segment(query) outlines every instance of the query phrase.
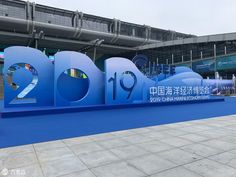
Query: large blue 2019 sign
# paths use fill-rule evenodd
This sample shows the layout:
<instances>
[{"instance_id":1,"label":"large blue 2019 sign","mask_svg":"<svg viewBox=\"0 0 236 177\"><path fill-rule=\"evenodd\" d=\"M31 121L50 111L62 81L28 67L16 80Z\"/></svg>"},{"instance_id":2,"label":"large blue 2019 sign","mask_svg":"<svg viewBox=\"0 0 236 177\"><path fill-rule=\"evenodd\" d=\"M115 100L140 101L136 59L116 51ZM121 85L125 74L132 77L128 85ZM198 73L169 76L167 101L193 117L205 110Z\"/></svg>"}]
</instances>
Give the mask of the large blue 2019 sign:
<instances>
[{"instance_id":1,"label":"large blue 2019 sign","mask_svg":"<svg viewBox=\"0 0 236 177\"><path fill-rule=\"evenodd\" d=\"M184 96L191 99L201 95L209 96L210 92L207 85L199 74L195 73L191 69L183 67L177 67L173 73L173 68L169 68L169 72L163 72L151 78L149 78L142 74L132 61L124 58L110 58L105 61L105 72L102 72L97 68L89 57L81 53L68 51L58 52L55 56L55 60L53 64L45 54L38 50L33 48L16 46L5 49L4 78L4 93L5 91L4 101L5 107L34 106L72 106L112 104L139 103L162 101L170 101L181 100L178 96ZM72 71L76 72L76 77L71 77L68 73ZM162 69L168 70L164 65ZM165 98L160 100L161 97Z\"/></svg>"}]
</instances>

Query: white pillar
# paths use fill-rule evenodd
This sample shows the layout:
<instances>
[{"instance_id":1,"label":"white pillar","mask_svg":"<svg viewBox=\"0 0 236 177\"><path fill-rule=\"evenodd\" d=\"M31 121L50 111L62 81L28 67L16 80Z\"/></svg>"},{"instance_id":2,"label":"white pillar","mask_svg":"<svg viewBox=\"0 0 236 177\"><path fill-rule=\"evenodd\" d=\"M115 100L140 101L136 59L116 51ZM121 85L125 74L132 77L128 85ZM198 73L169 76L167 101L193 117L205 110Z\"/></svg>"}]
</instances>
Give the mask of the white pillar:
<instances>
[{"instance_id":1,"label":"white pillar","mask_svg":"<svg viewBox=\"0 0 236 177\"><path fill-rule=\"evenodd\" d=\"M216 44L214 44L214 62L215 60L214 67L214 71L217 72L216 69Z\"/></svg>"},{"instance_id":2,"label":"white pillar","mask_svg":"<svg viewBox=\"0 0 236 177\"><path fill-rule=\"evenodd\" d=\"M214 44L214 58L216 58L216 44Z\"/></svg>"},{"instance_id":3,"label":"white pillar","mask_svg":"<svg viewBox=\"0 0 236 177\"><path fill-rule=\"evenodd\" d=\"M149 60L149 75L151 75L151 62Z\"/></svg>"},{"instance_id":4,"label":"white pillar","mask_svg":"<svg viewBox=\"0 0 236 177\"><path fill-rule=\"evenodd\" d=\"M96 56L96 47L94 47L94 52L93 61L95 64Z\"/></svg>"},{"instance_id":5,"label":"white pillar","mask_svg":"<svg viewBox=\"0 0 236 177\"><path fill-rule=\"evenodd\" d=\"M190 50L190 55L191 67L192 69L192 61L193 55L192 54L192 50Z\"/></svg>"}]
</instances>

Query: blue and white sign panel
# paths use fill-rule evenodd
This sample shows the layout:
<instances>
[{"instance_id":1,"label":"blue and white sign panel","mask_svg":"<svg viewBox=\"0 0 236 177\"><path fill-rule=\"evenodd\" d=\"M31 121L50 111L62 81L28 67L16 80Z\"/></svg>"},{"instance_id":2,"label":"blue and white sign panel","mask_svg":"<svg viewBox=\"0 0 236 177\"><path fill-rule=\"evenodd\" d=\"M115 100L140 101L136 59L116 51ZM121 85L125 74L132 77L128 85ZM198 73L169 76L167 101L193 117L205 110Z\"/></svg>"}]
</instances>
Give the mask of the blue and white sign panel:
<instances>
[{"instance_id":1,"label":"blue and white sign panel","mask_svg":"<svg viewBox=\"0 0 236 177\"><path fill-rule=\"evenodd\" d=\"M4 54L5 59L3 72L4 74L4 103L5 107L40 107L44 106L57 107L64 106L68 107L75 106L109 105L157 102L163 102L197 100L206 99L210 98L211 91L210 87L215 85L215 81L204 80L201 75L192 71L189 67L178 67L167 65L156 65L153 69L157 73L152 77L147 77L139 70L133 62L126 58L114 57L105 60L105 72L100 71L90 58L84 54L77 52L68 51L58 52L54 57L54 62L51 62L47 56L42 52L34 48L16 46L5 49ZM224 86L226 83L221 82Z\"/></svg>"},{"instance_id":2,"label":"blue and white sign panel","mask_svg":"<svg viewBox=\"0 0 236 177\"><path fill-rule=\"evenodd\" d=\"M211 88L207 86L157 86L155 87L150 87L149 91L150 95L150 102L165 102L182 101L199 100L210 99Z\"/></svg>"}]
</instances>

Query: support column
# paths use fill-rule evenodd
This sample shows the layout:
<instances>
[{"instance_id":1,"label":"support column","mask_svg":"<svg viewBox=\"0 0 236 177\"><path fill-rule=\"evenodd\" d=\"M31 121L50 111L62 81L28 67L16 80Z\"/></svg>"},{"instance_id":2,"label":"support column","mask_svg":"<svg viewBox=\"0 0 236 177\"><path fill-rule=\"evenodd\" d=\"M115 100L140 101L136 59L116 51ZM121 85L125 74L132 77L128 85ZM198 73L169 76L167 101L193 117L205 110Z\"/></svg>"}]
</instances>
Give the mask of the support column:
<instances>
[{"instance_id":1,"label":"support column","mask_svg":"<svg viewBox=\"0 0 236 177\"><path fill-rule=\"evenodd\" d=\"M214 71L217 72L216 67L216 44L214 44Z\"/></svg>"},{"instance_id":2,"label":"support column","mask_svg":"<svg viewBox=\"0 0 236 177\"><path fill-rule=\"evenodd\" d=\"M154 61L153 63L152 70L152 74L155 74L156 66Z\"/></svg>"},{"instance_id":3,"label":"support column","mask_svg":"<svg viewBox=\"0 0 236 177\"><path fill-rule=\"evenodd\" d=\"M38 49L38 39L35 39L35 48Z\"/></svg>"},{"instance_id":4,"label":"support column","mask_svg":"<svg viewBox=\"0 0 236 177\"><path fill-rule=\"evenodd\" d=\"M216 44L214 44L214 58L216 58Z\"/></svg>"},{"instance_id":5,"label":"support column","mask_svg":"<svg viewBox=\"0 0 236 177\"><path fill-rule=\"evenodd\" d=\"M191 68L192 70L192 58L193 58L192 54L192 50L190 50L190 56Z\"/></svg>"},{"instance_id":6,"label":"support column","mask_svg":"<svg viewBox=\"0 0 236 177\"><path fill-rule=\"evenodd\" d=\"M94 49L93 61L95 64L96 56L96 52L97 48L95 46Z\"/></svg>"},{"instance_id":7,"label":"support column","mask_svg":"<svg viewBox=\"0 0 236 177\"><path fill-rule=\"evenodd\" d=\"M149 60L149 77L151 74L151 62Z\"/></svg>"},{"instance_id":8,"label":"support column","mask_svg":"<svg viewBox=\"0 0 236 177\"><path fill-rule=\"evenodd\" d=\"M172 66L174 63L174 54L172 54Z\"/></svg>"}]
</instances>

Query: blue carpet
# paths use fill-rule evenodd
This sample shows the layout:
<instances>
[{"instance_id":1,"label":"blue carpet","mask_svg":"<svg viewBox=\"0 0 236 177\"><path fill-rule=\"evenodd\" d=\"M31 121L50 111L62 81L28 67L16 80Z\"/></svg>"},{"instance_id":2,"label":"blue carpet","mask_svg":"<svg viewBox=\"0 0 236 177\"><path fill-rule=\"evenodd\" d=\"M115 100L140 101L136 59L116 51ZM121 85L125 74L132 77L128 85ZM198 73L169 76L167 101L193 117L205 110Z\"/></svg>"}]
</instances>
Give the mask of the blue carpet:
<instances>
[{"instance_id":1,"label":"blue carpet","mask_svg":"<svg viewBox=\"0 0 236 177\"><path fill-rule=\"evenodd\" d=\"M162 106L158 107L130 108L126 109L104 110L85 112L63 114L51 115L32 116L17 118L4 119L0 118L0 148L19 145L41 142L60 139L106 132L149 126L171 123L191 120L208 118L218 116L236 114L236 98L225 98L225 102L199 103L195 104L175 105Z\"/></svg>"}]
</instances>

